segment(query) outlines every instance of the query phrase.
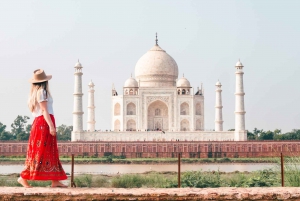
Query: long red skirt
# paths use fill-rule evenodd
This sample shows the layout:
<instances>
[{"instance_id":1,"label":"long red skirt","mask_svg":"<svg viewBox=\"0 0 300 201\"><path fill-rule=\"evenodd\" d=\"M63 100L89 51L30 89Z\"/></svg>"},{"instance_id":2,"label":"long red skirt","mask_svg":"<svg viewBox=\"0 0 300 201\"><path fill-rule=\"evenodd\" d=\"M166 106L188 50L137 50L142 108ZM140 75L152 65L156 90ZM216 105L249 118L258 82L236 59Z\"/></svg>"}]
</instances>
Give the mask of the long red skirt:
<instances>
[{"instance_id":1,"label":"long red skirt","mask_svg":"<svg viewBox=\"0 0 300 201\"><path fill-rule=\"evenodd\" d=\"M57 145L57 140L56 136L52 136L48 125L43 116L40 116L35 118L31 129L26 158L24 170L21 173L21 178L29 180L63 180L68 179L63 169L59 159L59 155ZM53 115L50 115L52 121L55 127L55 120Z\"/></svg>"}]
</instances>

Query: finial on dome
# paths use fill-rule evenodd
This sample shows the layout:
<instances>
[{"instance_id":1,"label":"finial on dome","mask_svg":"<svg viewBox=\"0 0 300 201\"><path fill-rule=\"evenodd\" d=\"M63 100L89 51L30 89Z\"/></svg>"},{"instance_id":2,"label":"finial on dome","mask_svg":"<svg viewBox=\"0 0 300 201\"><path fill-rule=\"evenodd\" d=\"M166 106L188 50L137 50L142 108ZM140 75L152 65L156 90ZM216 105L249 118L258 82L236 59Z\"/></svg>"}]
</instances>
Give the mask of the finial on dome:
<instances>
[{"instance_id":1,"label":"finial on dome","mask_svg":"<svg viewBox=\"0 0 300 201\"><path fill-rule=\"evenodd\" d=\"M131 74L131 79L132 77L132 72Z\"/></svg>"},{"instance_id":2,"label":"finial on dome","mask_svg":"<svg viewBox=\"0 0 300 201\"><path fill-rule=\"evenodd\" d=\"M184 78L184 74L183 72L183 76Z\"/></svg>"},{"instance_id":3,"label":"finial on dome","mask_svg":"<svg viewBox=\"0 0 300 201\"><path fill-rule=\"evenodd\" d=\"M156 33L156 39L155 42L156 40L156 45L158 45L157 32Z\"/></svg>"}]
</instances>

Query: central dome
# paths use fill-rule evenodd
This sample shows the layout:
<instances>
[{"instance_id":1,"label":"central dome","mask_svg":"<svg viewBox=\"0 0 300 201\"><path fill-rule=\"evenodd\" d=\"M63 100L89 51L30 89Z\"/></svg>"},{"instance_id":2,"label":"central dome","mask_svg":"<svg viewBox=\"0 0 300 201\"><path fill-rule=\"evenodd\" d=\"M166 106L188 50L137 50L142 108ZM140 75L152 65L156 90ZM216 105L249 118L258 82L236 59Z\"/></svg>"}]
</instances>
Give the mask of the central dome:
<instances>
[{"instance_id":1,"label":"central dome","mask_svg":"<svg viewBox=\"0 0 300 201\"><path fill-rule=\"evenodd\" d=\"M178 77L178 67L174 59L164 50L159 46L155 45L145 54L139 59L135 67L135 76L138 81L140 81L140 87L171 87L176 86L176 80Z\"/></svg>"}]
</instances>

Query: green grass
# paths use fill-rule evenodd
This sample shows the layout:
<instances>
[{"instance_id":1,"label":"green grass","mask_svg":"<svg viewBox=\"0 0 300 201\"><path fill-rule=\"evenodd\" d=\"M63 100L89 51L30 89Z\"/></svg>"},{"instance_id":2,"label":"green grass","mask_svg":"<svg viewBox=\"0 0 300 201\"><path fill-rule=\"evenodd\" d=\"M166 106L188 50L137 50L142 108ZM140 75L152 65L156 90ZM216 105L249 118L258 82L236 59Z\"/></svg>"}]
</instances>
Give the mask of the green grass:
<instances>
[{"instance_id":1,"label":"green grass","mask_svg":"<svg viewBox=\"0 0 300 201\"><path fill-rule=\"evenodd\" d=\"M156 164L177 163L178 158L127 158L123 159L114 157L115 156L103 157L91 157L83 156L85 157L80 156L82 157L76 157L74 158L75 162L79 164L83 163L95 163L93 164L102 163L107 163L128 164ZM182 158L180 162L188 164L197 163L276 163L276 158ZM0 163L22 163L25 161L25 157L0 157ZM71 163L71 157L65 156L61 156L60 159L62 163Z\"/></svg>"},{"instance_id":2,"label":"green grass","mask_svg":"<svg viewBox=\"0 0 300 201\"><path fill-rule=\"evenodd\" d=\"M281 185L280 174L276 169L274 170L270 169L266 170L251 172L237 172L227 173L216 171L186 171L181 174L181 186L184 187L205 188L228 187L276 187ZM122 188L173 188L178 186L177 179L177 172L147 172L142 174L102 175L91 175L87 174L83 175L76 175L74 180L77 187L93 187L97 188L102 187L109 188L107 187ZM11 175L4 175L0 176L0 186L20 186L17 181L19 174L13 174ZM49 181L45 182L39 181L28 181L33 186L48 186L52 183ZM300 186L297 182L291 183L293 182L287 180L286 186Z\"/></svg>"}]
</instances>

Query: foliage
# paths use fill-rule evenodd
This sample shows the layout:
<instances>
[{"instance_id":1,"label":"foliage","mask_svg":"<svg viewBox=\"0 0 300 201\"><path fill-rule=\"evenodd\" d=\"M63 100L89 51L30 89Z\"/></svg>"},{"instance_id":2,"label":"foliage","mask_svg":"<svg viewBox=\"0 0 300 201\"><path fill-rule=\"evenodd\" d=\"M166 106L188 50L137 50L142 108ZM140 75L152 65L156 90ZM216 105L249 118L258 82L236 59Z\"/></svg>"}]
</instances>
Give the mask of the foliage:
<instances>
[{"instance_id":1,"label":"foliage","mask_svg":"<svg viewBox=\"0 0 300 201\"><path fill-rule=\"evenodd\" d=\"M262 187L260 186L268 187L273 186L279 183L278 180L276 173L273 170L269 169L270 170L266 170L258 171L258 175L254 176L244 182L243 187Z\"/></svg>"},{"instance_id":2,"label":"foliage","mask_svg":"<svg viewBox=\"0 0 300 201\"><path fill-rule=\"evenodd\" d=\"M152 173L148 175L134 174L129 174L118 176L113 178L111 182L111 186L117 188L134 188L147 187L160 188L164 188L168 186L171 181L166 177L163 175L155 173Z\"/></svg>"},{"instance_id":3,"label":"foliage","mask_svg":"<svg viewBox=\"0 0 300 201\"><path fill-rule=\"evenodd\" d=\"M181 178L181 186L184 187L204 188L209 188L207 187L213 188L222 186L221 185L221 181L220 172L218 171L214 171L207 173L208 172L196 171L186 171L188 172L184 172ZM177 187L178 185L177 183L173 184L172 183L170 187Z\"/></svg>"},{"instance_id":4,"label":"foliage","mask_svg":"<svg viewBox=\"0 0 300 201\"><path fill-rule=\"evenodd\" d=\"M0 141L11 140L12 136L11 135L8 131L4 130L6 129L6 125L5 125L0 122Z\"/></svg>"},{"instance_id":5,"label":"foliage","mask_svg":"<svg viewBox=\"0 0 300 201\"><path fill-rule=\"evenodd\" d=\"M71 139L71 135L73 128L73 126L67 126L63 124L57 127L57 139L63 141L70 141Z\"/></svg>"},{"instance_id":6,"label":"foliage","mask_svg":"<svg viewBox=\"0 0 300 201\"><path fill-rule=\"evenodd\" d=\"M76 178L75 176L74 181L77 187L88 187L90 188L92 184L92 175L82 175L77 177Z\"/></svg>"},{"instance_id":7,"label":"foliage","mask_svg":"<svg viewBox=\"0 0 300 201\"><path fill-rule=\"evenodd\" d=\"M293 129L292 131L284 134L280 134L276 135L274 139L277 140L300 140L300 129Z\"/></svg>"},{"instance_id":8,"label":"foliage","mask_svg":"<svg viewBox=\"0 0 300 201\"><path fill-rule=\"evenodd\" d=\"M298 156L293 156L289 157L285 156L284 159L284 172L285 186L298 187L300 187L300 165L299 167L300 161L300 157ZM280 172L281 166L281 162L279 158L277 161L277 171Z\"/></svg>"},{"instance_id":9,"label":"foliage","mask_svg":"<svg viewBox=\"0 0 300 201\"><path fill-rule=\"evenodd\" d=\"M27 124L27 120L30 119L28 116L22 116L18 115L17 117L11 125L11 133L13 137L13 139L20 140L28 140L29 138L31 126L30 124Z\"/></svg>"},{"instance_id":10,"label":"foliage","mask_svg":"<svg viewBox=\"0 0 300 201\"><path fill-rule=\"evenodd\" d=\"M247 131L247 136L248 140L284 140L282 136L286 135L284 134L281 133L281 129L276 129L273 131L265 131L262 129L260 130L256 128L254 128L253 132ZM299 134L299 140L300 138L300 132Z\"/></svg>"}]
</instances>

